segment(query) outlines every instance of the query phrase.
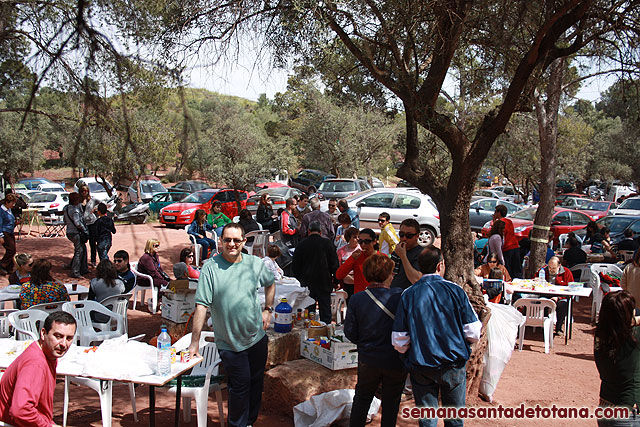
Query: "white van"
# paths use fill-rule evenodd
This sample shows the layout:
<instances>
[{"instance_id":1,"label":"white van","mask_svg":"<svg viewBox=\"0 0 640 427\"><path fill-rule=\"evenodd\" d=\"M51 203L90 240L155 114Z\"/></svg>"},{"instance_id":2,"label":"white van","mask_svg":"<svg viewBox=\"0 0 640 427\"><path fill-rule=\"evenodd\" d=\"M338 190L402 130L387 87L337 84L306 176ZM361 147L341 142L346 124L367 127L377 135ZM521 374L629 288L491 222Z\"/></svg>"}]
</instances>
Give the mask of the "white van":
<instances>
[{"instance_id":1,"label":"white van","mask_svg":"<svg viewBox=\"0 0 640 427\"><path fill-rule=\"evenodd\" d=\"M629 195L636 192L635 188L630 186L622 185L612 185L610 190L607 196L607 200L610 201L616 202L620 197Z\"/></svg>"}]
</instances>

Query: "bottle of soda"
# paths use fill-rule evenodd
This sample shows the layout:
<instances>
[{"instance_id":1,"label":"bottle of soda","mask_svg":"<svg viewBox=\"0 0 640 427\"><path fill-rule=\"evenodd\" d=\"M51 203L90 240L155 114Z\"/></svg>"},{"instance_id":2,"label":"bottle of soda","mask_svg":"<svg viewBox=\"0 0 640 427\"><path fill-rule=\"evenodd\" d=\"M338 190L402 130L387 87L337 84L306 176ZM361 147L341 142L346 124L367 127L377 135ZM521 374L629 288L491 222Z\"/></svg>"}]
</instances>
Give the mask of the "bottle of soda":
<instances>
[{"instance_id":1,"label":"bottle of soda","mask_svg":"<svg viewBox=\"0 0 640 427\"><path fill-rule=\"evenodd\" d=\"M169 375L171 370L171 338L167 332L167 328L163 325L161 328L161 333L158 337L157 342L157 374L161 376Z\"/></svg>"}]
</instances>

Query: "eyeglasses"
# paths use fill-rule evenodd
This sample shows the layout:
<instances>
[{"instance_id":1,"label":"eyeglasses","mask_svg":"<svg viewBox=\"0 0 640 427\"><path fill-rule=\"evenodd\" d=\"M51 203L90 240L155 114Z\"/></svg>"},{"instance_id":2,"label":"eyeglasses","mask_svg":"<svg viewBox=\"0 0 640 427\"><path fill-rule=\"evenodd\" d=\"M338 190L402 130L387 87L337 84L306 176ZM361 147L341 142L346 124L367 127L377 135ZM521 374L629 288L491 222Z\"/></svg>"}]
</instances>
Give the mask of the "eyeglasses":
<instances>
[{"instance_id":1,"label":"eyeglasses","mask_svg":"<svg viewBox=\"0 0 640 427\"><path fill-rule=\"evenodd\" d=\"M407 237L405 238L410 239L418 235L420 233L407 233L400 231L398 234L400 238Z\"/></svg>"},{"instance_id":2,"label":"eyeglasses","mask_svg":"<svg viewBox=\"0 0 640 427\"><path fill-rule=\"evenodd\" d=\"M497 260L489 260L488 262L489 264L493 263L497 263Z\"/></svg>"},{"instance_id":3,"label":"eyeglasses","mask_svg":"<svg viewBox=\"0 0 640 427\"><path fill-rule=\"evenodd\" d=\"M157 248L161 245L157 244L154 244L153 247L155 248Z\"/></svg>"},{"instance_id":4,"label":"eyeglasses","mask_svg":"<svg viewBox=\"0 0 640 427\"><path fill-rule=\"evenodd\" d=\"M370 244L375 240L369 239L359 239L358 242L360 244Z\"/></svg>"},{"instance_id":5,"label":"eyeglasses","mask_svg":"<svg viewBox=\"0 0 640 427\"><path fill-rule=\"evenodd\" d=\"M185 257L187 258L192 258L195 256L192 254L190 254Z\"/></svg>"},{"instance_id":6,"label":"eyeglasses","mask_svg":"<svg viewBox=\"0 0 640 427\"><path fill-rule=\"evenodd\" d=\"M29 267L32 267L34 263L32 262L26 265Z\"/></svg>"},{"instance_id":7,"label":"eyeglasses","mask_svg":"<svg viewBox=\"0 0 640 427\"><path fill-rule=\"evenodd\" d=\"M224 243L228 244L232 242L235 244L239 244L243 243L245 239L223 238L225 239L222 239Z\"/></svg>"},{"instance_id":8,"label":"eyeglasses","mask_svg":"<svg viewBox=\"0 0 640 427\"><path fill-rule=\"evenodd\" d=\"M114 261L112 262L117 263L121 263L125 261L122 259L114 259Z\"/></svg>"},{"instance_id":9,"label":"eyeglasses","mask_svg":"<svg viewBox=\"0 0 640 427\"><path fill-rule=\"evenodd\" d=\"M330 204L327 206L335 208L337 206L334 204Z\"/></svg>"},{"instance_id":10,"label":"eyeglasses","mask_svg":"<svg viewBox=\"0 0 640 427\"><path fill-rule=\"evenodd\" d=\"M386 220L381 218L379 220L378 218L378 223L382 223L386 222Z\"/></svg>"}]
</instances>

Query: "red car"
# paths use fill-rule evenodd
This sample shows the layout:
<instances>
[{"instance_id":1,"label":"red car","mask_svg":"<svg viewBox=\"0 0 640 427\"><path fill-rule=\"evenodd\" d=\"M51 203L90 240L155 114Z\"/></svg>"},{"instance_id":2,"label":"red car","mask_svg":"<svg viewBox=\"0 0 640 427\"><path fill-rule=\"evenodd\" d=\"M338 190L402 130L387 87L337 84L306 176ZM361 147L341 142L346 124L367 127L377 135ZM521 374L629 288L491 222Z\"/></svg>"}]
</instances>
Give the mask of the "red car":
<instances>
[{"instance_id":1,"label":"red car","mask_svg":"<svg viewBox=\"0 0 640 427\"><path fill-rule=\"evenodd\" d=\"M617 203L610 201L590 201L586 206L581 208L580 211L590 216L593 220L597 220L604 217L608 215L609 211L618 207Z\"/></svg>"},{"instance_id":2,"label":"red car","mask_svg":"<svg viewBox=\"0 0 640 427\"><path fill-rule=\"evenodd\" d=\"M580 211L556 207L555 206L551 224L551 229L557 241L559 235L580 229L585 228L587 224L592 218ZM519 240L529 236L530 231L532 230L537 208L528 208L520 211L508 216L513 224L516 237ZM482 237L488 237L491 225L491 221L482 228Z\"/></svg>"},{"instance_id":3,"label":"red car","mask_svg":"<svg viewBox=\"0 0 640 427\"><path fill-rule=\"evenodd\" d=\"M237 205L233 189L206 189L191 194L179 202L168 205L160 210L160 222L168 226L176 225L181 226L189 225L194 219L196 210L203 209L207 214L211 212L211 207L214 201L220 201L222 204L222 212L231 219L238 215ZM248 194L246 191L238 190L242 209L246 209Z\"/></svg>"}]
</instances>

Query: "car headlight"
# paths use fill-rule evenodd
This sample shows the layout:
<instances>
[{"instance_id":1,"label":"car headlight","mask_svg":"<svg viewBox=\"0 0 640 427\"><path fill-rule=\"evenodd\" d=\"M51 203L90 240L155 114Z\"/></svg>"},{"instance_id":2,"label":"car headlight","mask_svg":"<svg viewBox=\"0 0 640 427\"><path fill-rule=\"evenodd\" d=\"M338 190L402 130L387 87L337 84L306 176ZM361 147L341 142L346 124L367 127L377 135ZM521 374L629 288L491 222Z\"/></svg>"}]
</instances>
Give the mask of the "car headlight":
<instances>
[{"instance_id":1,"label":"car headlight","mask_svg":"<svg viewBox=\"0 0 640 427\"><path fill-rule=\"evenodd\" d=\"M514 230L515 233L520 233L526 230L527 228L527 226L519 226L521 227L516 227Z\"/></svg>"},{"instance_id":2,"label":"car headlight","mask_svg":"<svg viewBox=\"0 0 640 427\"><path fill-rule=\"evenodd\" d=\"M195 211L197 209L193 208L192 209L188 209L181 212L181 215L189 215Z\"/></svg>"}]
</instances>

